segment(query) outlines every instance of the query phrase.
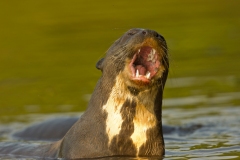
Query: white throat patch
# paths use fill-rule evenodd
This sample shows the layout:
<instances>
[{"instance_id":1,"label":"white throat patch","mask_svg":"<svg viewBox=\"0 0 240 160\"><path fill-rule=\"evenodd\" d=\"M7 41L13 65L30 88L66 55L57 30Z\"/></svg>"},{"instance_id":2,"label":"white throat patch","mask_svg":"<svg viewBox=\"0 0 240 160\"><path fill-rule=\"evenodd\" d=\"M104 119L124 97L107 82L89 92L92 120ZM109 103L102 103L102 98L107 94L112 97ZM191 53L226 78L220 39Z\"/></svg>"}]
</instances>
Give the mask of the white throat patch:
<instances>
[{"instance_id":1,"label":"white throat patch","mask_svg":"<svg viewBox=\"0 0 240 160\"><path fill-rule=\"evenodd\" d=\"M103 107L103 111L107 113L106 126L106 132L108 136L109 140L109 145L110 145L113 138L120 133L123 121L121 113L121 108L127 99L131 100L136 97L131 94L128 90L123 81L123 78L122 78L120 73L116 78L116 82L111 91L109 98L107 102ZM153 111L154 101L156 94L152 95L150 100L146 100L149 102L144 105L142 104L137 100L136 103L137 103L135 115L133 119L134 127L134 131L132 135L131 136L133 143L137 149L138 153L140 148L147 140L147 130L150 129L156 125L156 117ZM149 98L149 96L145 95L150 93L148 93L139 93L141 94L137 97L140 98Z\"/></svg>"},{"instance_id":2,"label":"white throat patch","mask_svg":"<svg viewBox=\"0 0 240 160\"><path fill-rule=\"evenodd\" d=\"M109 139L109 144L110 144L114 136L118 135L121 130L122 123L123 121L120 111L125 99L133 97L129 94L128 94L122 90L119 90L119 88L124 88L124 86L122 82L121 83L119 76L118 78L117 76L115 85L113 87L108 100L106 104L103 106L103 110L107 113L106 127L106 131L108 135Z\"/></svg>"}]
</instances>

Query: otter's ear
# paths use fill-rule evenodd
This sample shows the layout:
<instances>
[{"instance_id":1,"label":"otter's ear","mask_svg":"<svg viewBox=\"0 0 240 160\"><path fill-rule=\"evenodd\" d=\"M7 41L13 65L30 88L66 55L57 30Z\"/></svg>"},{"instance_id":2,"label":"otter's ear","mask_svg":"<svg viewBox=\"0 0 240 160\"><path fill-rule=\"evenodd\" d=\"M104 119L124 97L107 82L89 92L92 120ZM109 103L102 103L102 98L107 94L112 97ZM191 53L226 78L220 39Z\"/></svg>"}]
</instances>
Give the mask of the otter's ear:
<instances>
[{"instance_id":1,"label":"otter's ear","mask_svg":"<svg viewBox=\"0 0 240 160\"><path fill-rule=\"evenodd\" d=\"M96 68L102 71L103 69L103 64L104 58L100 59L96 64Z\"/></svg>"}]
</instances>

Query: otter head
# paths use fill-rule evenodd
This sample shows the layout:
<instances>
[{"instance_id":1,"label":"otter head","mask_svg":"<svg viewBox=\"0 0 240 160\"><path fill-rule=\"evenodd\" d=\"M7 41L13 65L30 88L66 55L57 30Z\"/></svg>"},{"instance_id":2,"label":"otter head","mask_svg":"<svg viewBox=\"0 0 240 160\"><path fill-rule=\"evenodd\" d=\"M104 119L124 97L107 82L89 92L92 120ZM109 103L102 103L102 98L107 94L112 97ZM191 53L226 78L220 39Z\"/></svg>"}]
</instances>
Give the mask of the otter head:
<instances>
[{"instance_id":1,"label":"otter head","mask_svg":"<svg viewBox=\"0 0 240 160\"><path fill-rule=\"evenodd\" d=\"M103 77L109 77L113 83L118 75L122 75L122 78L124 78L124 82L132 94L136 94L141 91L148 89L155 86L163 89L165 82L167 78L169 62L168 63L167 45L164 37L157 33L156 31L143 29L132 29L128 31L113 44L108 50L105 58L101 59L95 66L103 72Z\"/></svg>"}]
</instances>

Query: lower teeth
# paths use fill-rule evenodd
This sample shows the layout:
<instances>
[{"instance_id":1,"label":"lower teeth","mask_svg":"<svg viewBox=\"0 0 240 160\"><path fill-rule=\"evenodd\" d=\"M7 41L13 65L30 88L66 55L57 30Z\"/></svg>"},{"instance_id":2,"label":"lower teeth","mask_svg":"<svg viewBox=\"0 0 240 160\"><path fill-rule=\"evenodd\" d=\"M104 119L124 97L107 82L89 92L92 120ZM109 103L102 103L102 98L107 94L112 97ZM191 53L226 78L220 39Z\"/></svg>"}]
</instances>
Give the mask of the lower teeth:
<instances>
[{"instance_id":1,"label":"lower teeth","mask_svg":"<svg viewBox=\"0 0 240 160\"><path fill-rule=\"evenodd\" d=\"M147 72L145 77L148 79L150 79L150 75L151 75L149 71Z\"/></svg>"},{"instance_id":2,"label":"lower teeth","mask_svg":"<svg viewBox=\"0 0 240 160\"><path fill-rule=\"evenodd\" d=\"M144 76L139 74L139 70L137 68L136 72L135 77L138 78L141 76ZM151 74L148 70L145 76L145 78L150 79Z\"/></svg>"},{"instance_id":3,"label":"lower teeth","mask_svg":"<svg viewBox=\"0 0 240 160\"><path fill-rule=\"evenodd\" d=\"M136 73L136 77L139 77L139 71L137 69Z\"/></svg>"}]
</instances>

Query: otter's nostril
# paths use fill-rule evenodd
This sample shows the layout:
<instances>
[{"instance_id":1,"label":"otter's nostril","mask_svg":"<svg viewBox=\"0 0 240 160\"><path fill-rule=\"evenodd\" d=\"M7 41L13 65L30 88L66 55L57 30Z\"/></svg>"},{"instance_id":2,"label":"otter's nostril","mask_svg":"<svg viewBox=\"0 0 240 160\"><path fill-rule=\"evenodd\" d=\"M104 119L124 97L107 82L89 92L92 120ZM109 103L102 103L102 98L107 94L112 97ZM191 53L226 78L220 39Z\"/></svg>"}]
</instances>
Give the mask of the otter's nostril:
<instances>
[{"instance_id":1,"label":"otter's nostril","mask_svg":"<svg viewBox=\"0 0 240 160\"><path fill-rule=\"evenodd\" d=\"M146 31L142 31L142 34L145 35L148 33Z\"/></svg>"},{"instance_id":2,"label":"otter's nostril","mask_svg":"<svg viewBox=\"0 0 240 160\"><path fill-rule=\"evenodd\" d=\"M155 35L156 38L160 38L160 36L157 32Z\"/></svg>"}]
</instances>

